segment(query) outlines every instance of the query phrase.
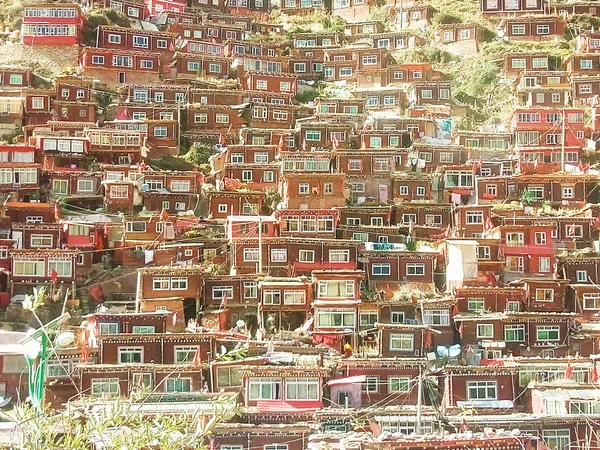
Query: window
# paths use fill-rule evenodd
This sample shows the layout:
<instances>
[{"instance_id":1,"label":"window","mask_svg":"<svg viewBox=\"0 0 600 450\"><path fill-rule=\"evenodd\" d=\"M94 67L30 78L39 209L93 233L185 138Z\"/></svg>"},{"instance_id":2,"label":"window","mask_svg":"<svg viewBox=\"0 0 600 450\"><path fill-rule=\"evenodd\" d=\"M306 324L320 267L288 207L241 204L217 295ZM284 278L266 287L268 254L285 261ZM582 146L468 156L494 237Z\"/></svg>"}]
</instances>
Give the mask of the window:
<instances>
[{"instance_id":1,"label":"window","mask_svg":"<svg viewBox=\"0 0 600 450\"><path fill-rule=\"evenodd\" d=\"M350 261L350 251L348 250L329 250L329 262L332 263L346 263Z\"/></svg>"},{"instance_id":2,"label":"window","mask_svg":"<svg viewBox=\"0 0 600 450\"><path fill-rule=\"evenodd\" d=\"M362 62L363 64L368 65L377 64L377 55L365 55L364 57L363 55Z\"/></svg>"},{"instance_id":3,"label":"window","mask_svg":"<svg viewBox=\"0 0 600 450\"><path fill-rule=\"evenodd\" d=\"M460 39L470 39L470 30L466 29L464 30L460 30L460 31L459 35Z\"/></svg>"},{"instance_id":4,"label":"window","mask_svg":"<svg viewBox=\"0 0 600 450\"><path fill-rule=\"evenodd\" d=\"M413 351L414 347L414 335L410 334L405 334L391 333L390 336L390 348L389 346L390 351Z\"/></svg>"},{"instance_id":5,"label":"window","mask_svg":"<svg viewBox=\"0 0 600 450\"><path fill-rule=\"evenodd\" d=\"M409 392L411 389L411 381L410 377L388 377L388 390L391 394L391 392Z\"/></svg>"},{"instance_id":6,"label":"window","mask_svg":"<svg viewBox=\"0 0 600 450\"><path fill-rule=\"evenodd\" d=\"M133 36L133 45L134 47L143 48L148 48L148 37L144 36Z\"/></svg>"},{"instance_id":7,"label":"window","mask_svg":"<svg viewBox=\"0 0 600 450\"><path fill-rule=\"evenodd\" d=\"M425 188L425 187L420 186L416 188L416 195L419 196L425 196L426 191Z\"/></svg>"},{"instance_id":8,"label":"window","mask_svg":"<svg viewBox=\"0 0 600 450\"><path fill-rule=\"evenodd\" d=\"M591 60L580 60L580 69L592 69L593 67L593 61Z\"/></svg>"},{"instance_id":9,"label":"window","mask_svg":"<svg viewBox=\"0 0 600 450\"><path fill-rule=\"evenodd\" d=\"M369 312L361 312L360 315L360 327L365 328L372 328L378 321L378 314L375 310L375 312L367 311Z\"/></svg>"},{"instance_id":10,"label":"window","mask_svg":"<svg viewBox=\"0 0 600 450\"><path fill-rule=\"evenodd\" d=\"M191 382L192 382L191 378L166 378L165 391L169 393L184 392L191 392Z\"/></svg>"},{"instance_id":11,"label":"window","mask_svg":"<svg viewBox=\"0 0 600 450\"><path fill-rule=\"evenodd\" d=\"M68 180L53 180L52 185L52 189L54 194L61 195L66 195L68 192Z\"/></svg>"},{"instance_id":12,"label":"window","mask_svg":"<svg viewBox=\"0 0 600 450\"><path fill-rule=\"evenodd\" d=\"M187 290L188 286L188 281L187 277L174 277L172 278L171 279L171 290Z\"/></svg>"},{"instance_id":13,"label":"window","mask_svg":"<svg viewBox=\"0 0 600 450\"><path fill-rule=\"evenodd\" d=\"M516 247L523 246L524 244L524 233L516 232L509 232L507 233L506 234L506 245L510 247Z\"/></svg>"},{"instance_id":14,"label":"window","mask_svg":"<svg viewBox=\"0 0 600 450\"><path fill-rule=\"evenodd\" d=\"M483 224L483 212L467 212L466 215L466 223L469 224Z\"/></svg>"},{"instance_id":15,"label":"window","mask_svg":"<svg viewBox=\"0 0 600 450\"><path fill-rule=\"evenodd\" d=\"M285 384L286 388L285 395L286 400L318 400L320 395L320 383L318 378L285 378Z\"/></svg>"},{"instance_id":16,"label":"window","mask_svg":"<svg viewBox=\"0 0 600 450\"><path fill-rule=\"evenodd\" d=\"M97 65L104 65L105 59L104 61L104 56L100 56L94 55L92 57L92 64Z\"/></svg>"},{"instance_id":17,"label":"window","mask_svg":"<svg viewBox=\"0 0 600 450\"><path fill-rule=\"evenodd\" d=\"M574 188L572 187L562 187L562 198L565 199L572 199L575 197Z\"/></svg>"},{"instance_id":18,"label":"window","mask_svg":"<svg viewBox=\"0 0 600 450\"><path fill-rule=\"evenodd\" d=\"M588 310L599 310L600 308L600 293L585 293L587 294L583 294L583 309Z\"/></svg>"},{"instance_id":19,"label":"window","mask_svg":"<svg viewBox=\"0 0 600 450\"><path fill-rule=\"evenodd\" d=\"M212 296L214 300L221 300L224 298L229 298L229 299L233 298L233 287L231 286L213 286L212 289Z\"/></svg>"},{"instance_id":20,"label":"window","mask_svg":"<svg viewBox=\"0 0 600 450\"><path fill-rule=\"evenodd\" d=\"M274 262L283 263L287 262L287 251L286 247L281 249L271 249L271 254L270 258L271 262Z\"/></svg>"},{"instance_id":21,"label":"window","mask_svg":"<svg viewBox=\"0 0 600 450\"><path fill-rule=\"evenodd\" d=\"M48 261L48 271L50 275L54 270L59 278L70 278L73 274L72 267L73 261L69 258L50 258Z\"/></svg>"},{"instance_id":22,"label":"window","mask_svg":"<svg viewBox=\"0 0 600 450\"><path fill-rule=\"evenodd\" d=\"M506 267L508 271L517 272L521 273L524 272L524 257L508 256L506 258Z\"/></svg>"},{"instance_id":23,"label":"window","mask_svg":"<svg viewBox=\"0 0 600 450\"><path fill-rule=\"evenodd\" d=\"M224 124L229 123L229 115L227 114L217 114L216 113L215 118L216 123L220 123Z\"/></svg>"},{"instance_id":24,"label":"window","mask_svg":"<svg viewBox=\"0 0 600 450\"><path fill-rule=\"evenodd\" d=\"M153 326L133 326L132 329L132 333L137 334L135 333L142 334L151 334L155 333L155 327Z\"/></svg>"},{"instance_id":25,"label":"window","mask_svg":"<svg viewBox=\"0 0 600 450\"><path fill-rule=\"evenodd\" d=\"M378 392L379 386L379 377L377 376L367 376L364 383L362 384L361 389L364 392Z\"/></svg>"},{"instance_id":26,"label":"window","mask_svg":"<svg viewBox=\"0 0 600 450\"><path fill-rule=\"evenodd\" d=\"M341 69L340 67L339 73L340 77L348 77L352 76L352 67L342 67Z\"/></svg>"},{"instance_id":27,"label":"window","mask_svg":"<svg viewBox=\"0 0 600 450\"><path fill-rule=\"evenodd\" d=\"M12 85L19 85L23 84L23 75L19 74L11 74L9 80L9 84Z\"/></svg>"},{"instance_id":28,"label":"window","mask_svg":"<svg viewBox=\"0 0 600 450\"><path fill-rule=\"evenodd\" d=\"M471 381L467 383L467 394L469 400L497 400L497 386L495 381Z\"/></svg>"},{"instance_id":29,"label":"window","mask_svg":"<svg viewBox=\"0 0 600 450\"><path fill-rule=\"evenodd\" d=\"M526 67L526 63L525 59L519 58L513 58L511 61L511 67L514 69L523 69Z\"/></svg>"},{"instance_id":30,"label":"window","mask_svg":"<svg viewBox=\"0 0 600 450\"><path fill-rule=\"evenodd\" d=\"M477 338L493 338L494 336L494 325L492 324L477 324Z\"/></svg>"},{"instance_id":31,"label":"window","mask_svg":"<svg viewBox=\"0 0 600 450\"><path fill-rule=\"evenodd\" d=\"M536 339L538 342L559 341L560 339L560 330L559 326L536 326Z\"/></svg>"},{"instance_id":32,"label":"window","mask_svg":"<svg viewBox=\"0 0 600 450\"><path fill-rule=\"evenodd\" d=\"M93 190L94 185L93 180L89 180L81 179L82 180L78 180L77 189L78 192L93 192L94 188Z\"/></svg>"},{"instance_id":33,"label":"window","mask_svg":"<svg viewBox=\"0 0 600 450\"><path fill-rule=\"evenodd\" d=\"M91 389L92 395L111 397L115 397L119 395L119 378L93 378L91 381Z\"/></svg>"},{"instance_id":34,"label":"window","mask_svg":"<svg viewBox=\"0 0 600 450\"><path fill-rule=\"evenodd\" d=\"M425 263L407 263L406 266L406 272L407 276L424 276L425 274Z\"/></svg>"},{"instance_id":35,"label":"window","mask_svg":"<svg viewBox=\"0 0 600 450\"><path fill-rule=\"evenodd\" d=\"M210 64L209 65L209 73L221 73L222 68L221 64L218 64L212 63Z\"/></svg>"},{"instance_id":36,"label":"window","mask_svg":"<svg viewBox=\"0 0 600 450\"><path fill-rule=\"evenodd\" d=\"M576 281L579 282L584 283L588 281L588 278L587 271L583 270L577 270L576 273Z\"/></svg>"},{"instance_id":37,"label":"window","mask_svg":"<svg viewBox=\"0 0 600 450\"><path fill-rule=\"evenodd\" d=\"M33 276L40 277L45 276L45 260L22 260L14 259L13 262L13 274L19 276Z\"/></svg>"},{"instance_id":38,"label":"window","mask_svg":"<svg viewBox=\"0 0 600 450\"><path fill-rule=\"evenodd\" d=\"M535 245L546 245L546 232L536 232L535 235Z\"/></svg>"},{"instance_id":39,"label":"window","mask_svg":"<svg viewBox=\"0 0 600 450\"><path fill-rule=\"evenodd\" d=\"M373 263L372 266L372 275L375 276L387 276L391 275L391 263Z\"/></svg>"},{"instance_id":40,"label":"window","mask_svg":"<svg viewBox=\"0 0 600 450\"><path fill-rule=\"evenodd\" d=\"M547 429L542 431L542 436L545 444L548 449L553 450L568 450L571 445L570 430L566 429L560 430Z\"/></svg>"},{"instance_id":41,"label":"window","mask_svg":"<svg viewBox=\"0 0 600 450\"><path fill-rule=\"evenodd\" d=\"M100 322L99 325L99 331L101 335L116 334L120 333L119 332L119 324L115 322L116 323L108 322Z\"/></svg>"},{"instance_id":42,"label":"window","mask_svg":"<svg viewBox=\"0 0 600 450\"><path fill-rule=\"evenodd\" d=\"M176 192L189 192L190 190L190 181L186 180L172 180L170 184L171 191Z\"/></svg>"},{"instance_id":43,"label":"window","mask_svg":"<svg viewBox=\"0 0 600 450\"><path fill-rule=\"evenodd\" d=\"M304 291L298 290L285 290L284 293L284 305L302 305L306 303L306 295Z\"/></svg>"},{"instance_id":44,"label":"window","mask_svg":"<svg viewBox=\"0 0 600 450\"><path fill-rule=\"evenodd\" d=\"M168 126L156 126L154 129L154 136L159 137L166 137L168 132L167 127Z\"/></svg>"},{"instance_id":45,"label":"window","mask_svg":"<svg viewBox=\"0 0 600 450\"><path fill-rule=\"evenodd\" d=\"M280 82L279 88L281 92L290 92L291 90L291 83L289 82Z\"/></svg>"},{"instance_id":46,"label":"window","mask_svg":"<svg viewBox=\"0 0 600 450\"><path fill-rule=\"evenodd\" d=\"M353 298L355 294L355 284L354 280L329 280L325 281L318 281L318 298Z\"/></svg>"},{"instance_id":47,"label":"window","mask_svg":"<svg viewBox=\"0 0 600 450\"><path fill-rule=\"evenodd\" d=\"M299 194L306 195L310 193L310 185L307 183L300 183L299 186Z\"/></svg>"},{"instance_id":48,"label":"window","mask_svg":"<svg viewBox=\"0 0 600 450\"><path fill-rule=\"evenodd\" d=\"M143 363L143 347L118 347L118 357L119 363L123 364L136 363Z\"/></svg>"},{"instance_id":49,"label":"window","mask_svg":"<svg viewBox=\"0 0 600 450\"><path fill-rule=\"evenodd\" d=\"M243 255L244 261L247 262L259 262L260 252L258 248L244 248Z\"/></svg>"},{"instance_id":50,"label":"window","mask_svg":"<svg viewBox=\"0 0 600 450\"><path fill-rule=\"evenodd\" d=\"M506 311L511 312L519 312L520 308L520 302L518 301L507 301L506 307Z\"/></svg>"},{"instance_id":51,"label":"window","mask_svg":"<svg viewBox=\"0 0 600 450\"><path fill-rule=\"evenodd\" d=\"M536 301L541 302L553 302L554 300L554 289L544 289L540 288L536 289L536 295L535 297Z\"/></svg>"},{"instance_id":52,"label":"window","mask_svg":"<svg viewBox=\"0 0 600 450\"><path fill-rule=\"evenodd\" d=\"M537 25L537 34L540 35L546 35L550 34L550 26L548 25Z\"/></svg>"},{"instance_id":53,"label":"window","mask_svg":"<svg viewBox=\"0 0 600 450\"><path fill-rule=\"evenodd\" d=\"M305 137L306 141L320 141L321 139L321 131L315 130L306 130Z\"/></svg>"},{"instance_id":54,"label":"window","mask_svg":"<svg viewBox=\"0 0 600 450\"><path fill-rule=\"evenodd\" d=\"M477 312L483 312L484 310L484 299L482 298L468 298L467 303L467 307L468 311Z\"/></svg>"},{"instance_id":55,"label":"window","mask_svg":"<svg viewBox=\"0 0 600 450\"><path fill-rule=\"evenodd\" d=\"M405 319L405 312L393 311L391 313L390 319L391 323L404 323Z\"/></svg>"},{"instance_id":56,"label":"window","mask_svg":"<svg viewBox=\"0 0 600 450\"><path fill-rule=\"evenodd\" d=\"M515 35L525 35L525 25L521 24L513 24L512 27L512 34Z\"/></svg>"},{"instance_id":57,"label":"window","mask_svg":"<svg viewBox=\"0 0 600 450\"><path fill-rule=\"evenodd\" d=\"M195 354L198 350L199 346L175 346L174 348L175 358L175 363L182 363L186 362L189 363L193 362Z\"/></svg>"},{"instance_id":58,"label":"window","mask_svg":"<svg viewBox=\"0 0 600 450\"><path fill-rule=\"evenodd\" d=\"M298 259L299 262L308 263L314 263L315 259L315 252L312 250L299 250Z\"/></svg>"},{"instance_id":59,"label":"window","mask_svg":"<svg viewBox=\"0 0 600 450\"><path fill-rule=\"evenodd\" d=\"M427 325L435 325L448 326L450 323L450 315L448 310L423 310L423 323Z\"/></svg>"},{"instance_id":60,"label":"window","mask_svg":"<svg viewBox=\"0 0 600 450\"><path fill-rule=\"evenodd\" d=\"M517 325L505 325L504 330L504 337L505 341L510 342L525 342L525 325Z\"/></svg>"},{"instance_id":61,"label":"window","mask_svg":"<svg viewBox=\"0 0 600 450\"><path fill-rule=\"evenodd\" d=\"M30 241L31 247L42 248L51 248L53 245L53 235L32 234L30 237Z\"/></svg>"},{"instance_id":62,"label":"window","mask_svg":"<svg viewBox=\"0 0 600 450\"><path fill-rule=\"evenodd\" d=\"M538 261L538 271L542 273L546 273L550 272L550 267L551 261L550 257L540 257Z\"/></svg>"},{"instance_id":63,"label":"window","mask_svg":"<svg viewBox=\"0 0 600 450\"><path fill-rule=\"evenodd\" d=\"M281 379L275 378L249 378L248 382L249 392L249 400L264 400L281 399Z\"/></svg>"},{"instance_id":64,"label":"window","mask_svg":"<svg viewBox=\"0 0 600 450\"><path fill-rule=\"evenodd\" d=\"M424 99L432 99L433 97L433 91L430 89L423 89L421 92L421 97Z\"/></svg>"},{"instance_id":65,"label":"window","mask_svg":"<svg viewBox=\"0 0 600 450\"><path fill-rule=\"evenodd\" d=\"M317 326L322 327L334 327L353 328L355 325L355 309L337 308L333 309L327 308L319 308L317 312Z\"/></svg>"},{"instance_id":66,"label":"window","mask_svg":"<svg viewBox=\"0 0 600 450\"><path fill-rule=\"evenodd\" d=\"M258 298L258 284L255 282L244 282L243 287L243 297L246 298Z\"/></svg>"},{"instance_id":67,"label":"window","mask_svg":"<svg viewBox=\"0 0 600 450\"><path fill-rule=\"evenodd\" d=\"M583 236L583 226L581 225L576 225L572 224L574 225L567 225L566 228L566 234L568 238L582 238Z\"/></svg>"},{"instance_id":68,"label":"window","mask_svg":"<svg viewBox=\"0 0 600 450\"><path fill-rule=\"evenodd\" d=\"M32 97L32 109L43 109L44 107L44 101L43 97Z\"/></svg>"}]
</instances>

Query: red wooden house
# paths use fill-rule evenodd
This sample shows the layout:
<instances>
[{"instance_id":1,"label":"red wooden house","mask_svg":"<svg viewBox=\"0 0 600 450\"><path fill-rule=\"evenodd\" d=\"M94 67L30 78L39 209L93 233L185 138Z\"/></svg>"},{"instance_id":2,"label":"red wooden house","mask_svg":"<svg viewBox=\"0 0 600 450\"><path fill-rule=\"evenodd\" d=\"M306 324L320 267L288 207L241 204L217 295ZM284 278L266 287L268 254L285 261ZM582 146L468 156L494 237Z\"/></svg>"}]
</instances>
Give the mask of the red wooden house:
<instances>
[{"instance_id":1,"label":"red wooden house","mask_svg":"<svg viewBox=\"0 0 600 450\"><path fill-rule=\"evenodd\" d=\"M12 249L9 254L11 266L11 284L12 296L29 294L33 293L33 287L46 284L53 284L57 286L65 285L71 292L74 296L76 272L77 251L59 249L50 248L52 249Z\"/></svg>"},{"instance_id":2,"label":"red wooden house","mask_svg":"<svg viewBox=\"0 0 600 450\"><path fill-rule=\"evenodd\" d=\"M85 47L81 53L79 71L85 75L99 80L108 86L114 88L121 84L128 83L135 81L142 84L159 83L161 74L160 59L160 52L155 52L119 49L97 48Z\"/></svg>"},{"instance_id":3,"label":"red wooden house","mask_svg":"<svg viewBox=\"0 0 600 450\"><path fill-rule=\"evenodd\" d=\"M78 4L71 3L58 3L54 4L29 4L24 8L21 35L22 43L28 45L79 45L82 31L85 21L85 17Z\"/></svg>"},{"instance_id":4,"label":"red wooden house","mask_svg":"<svg viewBox=\"0 0 600 450\"><path fill-rule=\"evenodd\" d=\"M231 63L231 59L220 56L206 55L199 53L190 53L176 52L173 60L170 64L171 76L181 79L195 79L199 77L206 78L226 78L229 74Z\"/></svg>"},{"instance_id":5,"label":"red wooden house","mask_svg":"<svg viewBox=\"0 0 600 450\"><path fill-rule=\"evenodd\" d=\"M566 30L566 23L563 17L559 16L528 16L526 17L510 18L502 19L497 29L500 36L505 36L510 40L543 41L562 39Z\"/></svg>"},{"instance_id":6,"label":"red wooden house","mask_svg":"<svg viewBox=\"0 0 600 450\"><path fill-rule=\"evenodd\" d=\"M102 25L97 28L97 47L110 48L122 50L138 50L143 51L156 52L160 54L160 60L163 65L170 62L175 50L175 43L178 35L174 33L169 33L120 27Z\"/></svg>"},{"instance_id":7,"label":"red wooden house","mask_svg":"<svg viewBox=\"0 0 600 450\"><path fill-rule=\"evenodd\" d=\"M31 70L29 69L14 67L2 67L0 70L0 85L2 89L19 90L22 88L31 86L34 80L34 76Z\"/></svg>"},{"instance_id":8,"label":"red wooden house","mask_svg":"<svg viewBox=\"0 0 600 450\"><path fill-rule=\"evenodd\" d=\"M239 76L243 89L252 90L267 91L279 93L290 93L295 95L297 92L297 77L292 74L280 72L269 72L247 71Z\"/></svg>"},{"instance_id":9,"label":"red wooden house","mask_svg":"<svg viewBox=\"0 0 600 450\"><path fill-rule=\"evenodd\" d=\"M292 173L285 173L281 179L280 190L283 199L286 199L284 208L293 209L328 209L343 204L345 198L347 197L345 189L345 174L303 173L296 174Z\"/></svg>"},{"instance_id":10,"label":"red wooden house","mask_svg":"<svg viewBox=\"0 0 600 450\"><path fill-rule=\"evenodd\" d=\"M508 13L516 15L521 14L527 14L536 13L540 14L545 12L545 4L544 0L481 0L480 8L481 14L501 14L503 15Z\"/></svg>"},{"instance_id":11,"label":"red wooden house","mask_svg":"<svg viewBox=\"0 0 600 450\"><path fill-rule=\"evenodd\" d=\"M349 342L353 347L357 346L355 331L359 328L358 310L361 303L360 288L360 282L364 276L361 270L319 270L313 272L317 293L313 305L315 321L312 335L314 343L324 343L341 351L343 344Z\"/></svg>"},{"instance_id":12,"label":"red wooden house","mask_svg":"<svg viewBox=\"0 0 600 450\"><path fill-rule=\"evenodd\" d=\"M281 236L298 237L308 237L335 238L336 225L338 220L338 212L333 209L316 210L280 209L274 212L279 221L279 232Z\"/></svg>"},{"instance_id":13,"label":"red wooden house","mask_svg":"<svg viewBox=\"0 0 600 450\"><path fill-rule=\"evenodd\" d=\"M182 13L185 11L186 3L184 0L144 0L146 9L145 12L145 16L157 15L163 12L167 12L169 11L177 13Z\"/></svg>"},{"instance_id":14,"label":"red wooden house","mask_svg":"<svg viewBox=\"0 0 600 450\"><path fill-rule=\"evenodd\" d=\"M146 10L144 0L103 0L102 3L104 7L109 7L121 13L127 17L131 19L138 20L142 20L146 18Z\"/></svg>"},{"instance_id":15,"label":"red wooden house","mask_svg":"<svg viewBox=\"0 0 600 450\"><path fill-rule=\"evenodd\" d=\"M25 99L24 106L25 124L44 124L53 118L52 108L55 97L55 93L53 90L31 89L22 90ZM54 110L56 111L56 106L54 106Z\"/></svg>"},{"instance_id":16,"label":"red wooden house","mask_svg":"<svg viewBox=\"0 0 600 450\"><path fill-rule=\"evenodd\" d=\"M241 215L255 215L263 209L265 196L264 192L256 191L246 191L242 192L231 190L224 191L214 191L208 193L208 216L217 219L223 219L230 215L238 216Z\"/></svg>"}]
</instances>

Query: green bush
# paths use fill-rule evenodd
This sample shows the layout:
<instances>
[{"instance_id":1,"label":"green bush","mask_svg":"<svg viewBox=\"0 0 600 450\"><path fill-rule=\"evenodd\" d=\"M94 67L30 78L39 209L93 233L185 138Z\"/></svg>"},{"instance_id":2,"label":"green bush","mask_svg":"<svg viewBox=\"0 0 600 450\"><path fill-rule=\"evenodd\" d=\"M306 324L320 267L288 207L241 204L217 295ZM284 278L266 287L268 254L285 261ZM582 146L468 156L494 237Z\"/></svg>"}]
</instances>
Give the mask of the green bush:
<instances>
[{"instance_id":1,"label":"green bush","mask_svg":"<svg viewBox=\"0 0 600 450\"><path fill-rule=\"evenodd\" d=\"M206 143L196 143L184 154L183 159L189 163L198 166L208 164L209 158L213 155L217 153L213 145Z\"/></svg>"}]
</instances>

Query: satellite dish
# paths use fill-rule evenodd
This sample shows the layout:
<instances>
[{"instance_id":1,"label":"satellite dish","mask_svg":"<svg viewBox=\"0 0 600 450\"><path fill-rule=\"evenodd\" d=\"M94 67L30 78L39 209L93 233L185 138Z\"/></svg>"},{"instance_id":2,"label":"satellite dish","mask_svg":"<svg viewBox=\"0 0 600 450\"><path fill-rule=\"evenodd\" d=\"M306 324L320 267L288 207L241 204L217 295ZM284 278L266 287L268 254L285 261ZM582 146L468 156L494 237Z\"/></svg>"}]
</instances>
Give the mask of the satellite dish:
<instances>
[{"instance_id":1,"label":"satellite dish","mask_svg":"<svg viewBox=\"0 0 600 450\"><path fill-rule=\"evenodd\" d=\"M436 352L440 357L449 358L456 358L461 352L461 348L460 344L456 344L449 347L438 345L436 348Z\"/></svg>"},{"instance_id":2,"label":"satellite dish","mask_svg":"<svg viewBox=\"0 0 600 450\"><path fill-rule=\"evenodd\" d=\"M75 341L75 336L73 332L69 331L65 331L57 336L55 340L55 343L57 347L65 347L69 345Z\"/></svg>"},{"instance_id":3,"label":"satellite dish","mask_svg":"<svg viewBox=\"0 0 600 450\"><path fill-rule=\"evenodd\" d=\"M0 398L0 409L1 409L8 405L12 401L12 397L5 398L1 397Z\"/></svg>"}]
</instances>

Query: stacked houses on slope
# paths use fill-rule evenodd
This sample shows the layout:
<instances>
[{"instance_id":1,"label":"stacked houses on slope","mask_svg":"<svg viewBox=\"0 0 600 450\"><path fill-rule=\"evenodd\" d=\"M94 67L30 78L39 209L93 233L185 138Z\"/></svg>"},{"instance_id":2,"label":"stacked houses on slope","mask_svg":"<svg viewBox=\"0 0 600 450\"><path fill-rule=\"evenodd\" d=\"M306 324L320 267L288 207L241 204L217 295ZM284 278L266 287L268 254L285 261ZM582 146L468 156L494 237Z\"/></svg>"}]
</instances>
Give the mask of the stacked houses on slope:
<instances>
[{"instance_id":1,"label":"stacked houses on slope","mask_svg":"<svg viewBox=\"0 0 600 450\"><path fill-rule=\"evenodd\" d=\"M24 298L46 285L48 296L84 313L75 346L61 350L49 362L46 400L58 409L74 399L100 403L119 398L137 399L145 391L148 410L173 414L185 407L215 415L214 398L235 393L240 407L234 423L222 423L210 435L212 450L299 450L334 446L442 448L478 448L575 450L597 447L599 399L597 359L600 336L600 201L596 151L600 128L600 35L592 28L574 34L575 50L563 55L542 44L504 53L496 62L498 75L511 94L510 114L492 125L460 129L459 118L473 114L464 94L455 99L456 83L439 63L410 60L408 52L433 48L474 59L489 40L563 43L573 16L597 13L593 2L482 0L477 21L442 25L427 33L439 10L426 2L387 2L388 21L374 20L375 2L356 0L283 0L276 15L268 1L114 0L86 3L25 4L21 35L22 46L76 49L71 71L51 80L28 68L0 67L0 129L21 137L0 146L0 302L6 318L19 313ZM0 396L26 396L20 373L26 361L9 349L0 353ZM130 26L99 25L91 37L85 15L102 6L126 16ZM284 33L297 16L342 17L346 25ZM193 145L211 154L206 165L164 166Z\"/></svg>"}]
</instances>

